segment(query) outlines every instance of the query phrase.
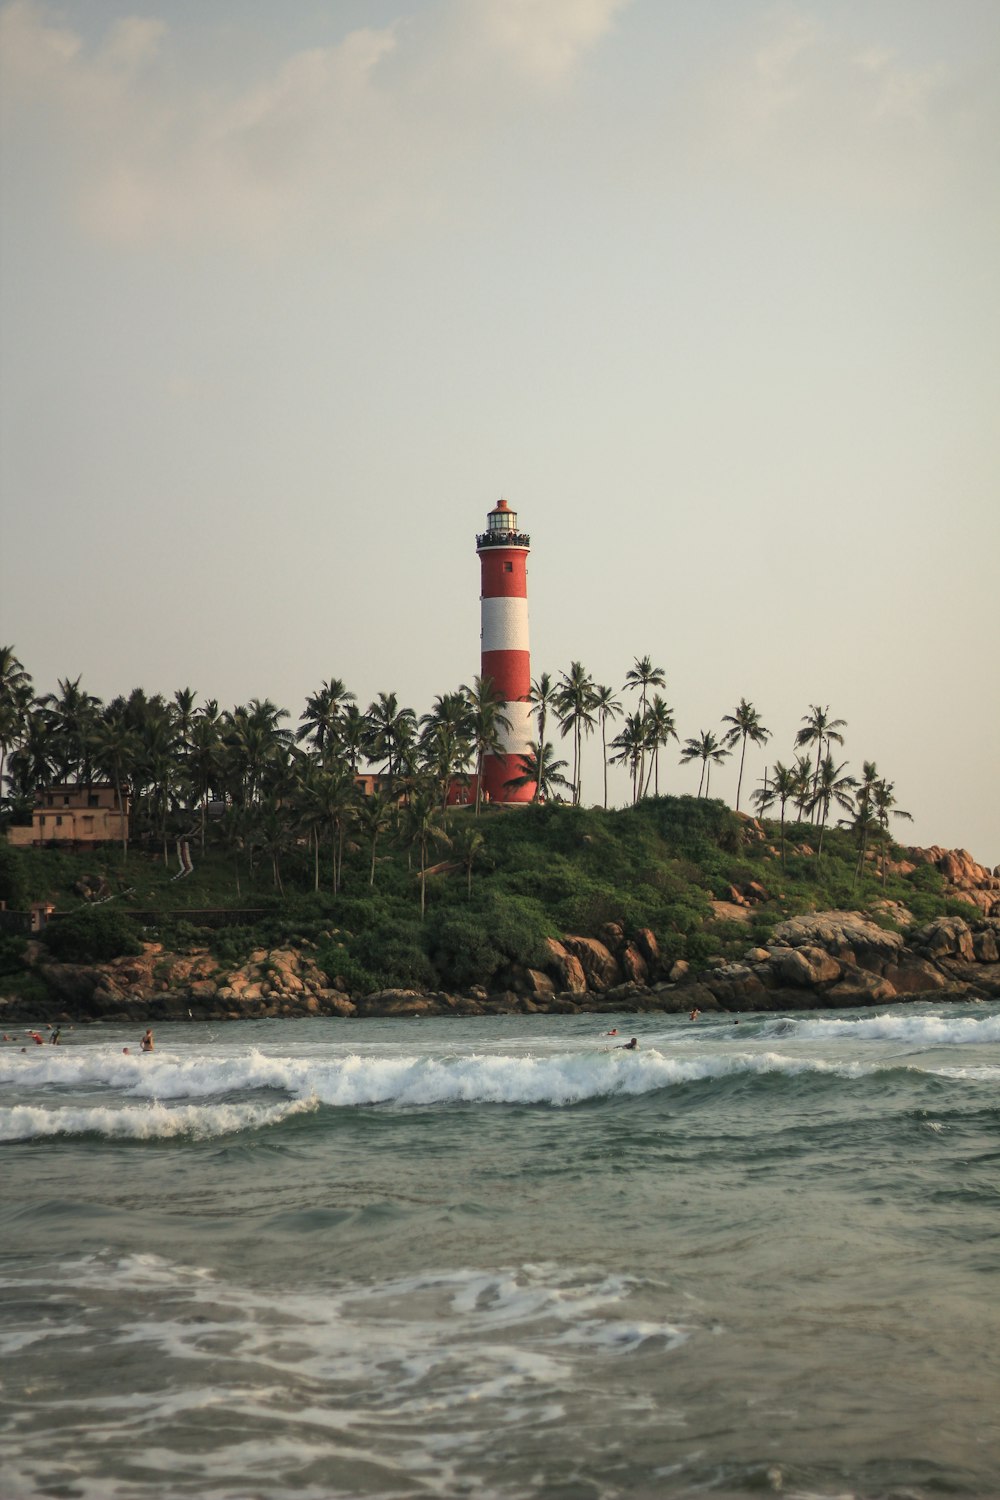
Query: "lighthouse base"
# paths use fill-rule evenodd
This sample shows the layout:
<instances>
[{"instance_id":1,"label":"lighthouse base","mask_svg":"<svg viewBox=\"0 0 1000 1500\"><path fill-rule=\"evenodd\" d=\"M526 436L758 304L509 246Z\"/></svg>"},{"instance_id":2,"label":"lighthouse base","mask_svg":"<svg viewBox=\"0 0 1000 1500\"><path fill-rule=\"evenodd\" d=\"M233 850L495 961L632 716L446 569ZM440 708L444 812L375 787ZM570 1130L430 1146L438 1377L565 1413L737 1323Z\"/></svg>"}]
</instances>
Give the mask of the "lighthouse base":
<instances>
[{"instance_id":1,"label":"lighthouse base","mask_svg":"<svg viewBox=\"0 0 1000 1500\"><path fill-rule=\"evenodd\" d=\"M483 800L488 800L492 803L517 804L532 802L535 792L535 782L515 787L505 785L510 780L520 777L523 773L523 759L521 755L487 756L483 764L482 787Z\"/></svg>"}]
</instances>

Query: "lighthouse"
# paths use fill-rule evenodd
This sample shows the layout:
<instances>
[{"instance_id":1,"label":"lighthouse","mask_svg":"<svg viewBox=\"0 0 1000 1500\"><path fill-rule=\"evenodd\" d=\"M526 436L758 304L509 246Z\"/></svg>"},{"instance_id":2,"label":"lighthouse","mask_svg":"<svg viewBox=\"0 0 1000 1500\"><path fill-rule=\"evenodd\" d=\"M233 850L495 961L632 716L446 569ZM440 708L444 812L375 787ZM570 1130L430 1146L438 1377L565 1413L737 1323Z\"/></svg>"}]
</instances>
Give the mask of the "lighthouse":
<instances>
[{"instance_id":1,"label":"lighthouse","mask_svg":"<svg viewBox=\"0 0 1000 1500\"><path fill-rule=\"evenodd\" d=\"M504 753L485 757L483 767L483 790L493 802L530 802L535 790L533 782L521 788L507 788L504 782L524 771L520 759L534 750L532 711L529 699L531 690L526 567L531 538L518 529L517 515L502 498L487 516L487 530L477 536L477 551L481 560L481 678L491 680L495 689L506 702L503 712L511 727L500 734Z\"/></svg>"}]
</instances>

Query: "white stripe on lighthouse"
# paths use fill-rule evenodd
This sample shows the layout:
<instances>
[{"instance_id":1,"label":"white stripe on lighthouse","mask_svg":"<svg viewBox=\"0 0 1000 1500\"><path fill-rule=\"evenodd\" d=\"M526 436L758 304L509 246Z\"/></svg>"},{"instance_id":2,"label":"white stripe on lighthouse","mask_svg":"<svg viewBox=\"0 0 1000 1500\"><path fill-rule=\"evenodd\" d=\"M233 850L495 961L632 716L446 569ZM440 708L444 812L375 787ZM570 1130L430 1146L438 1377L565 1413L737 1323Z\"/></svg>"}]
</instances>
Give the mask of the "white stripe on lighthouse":
<instances>
[{"instance_id":1,"label":"white stripe on lighthouse","mask_svg":"<svg viewBox=\"0 0 1000 1500\"><path fill-rule=\"evenodd\" d=\"M492 597L482 599L482 652L511 650L529 652L528 614L526 597Z\"/></svg>"},{"instance_id":2,"label":"white stripe on lighthouse","mask_svg":"<svg viewBox=\"0 0 1000 1500\"><path fill-rule=\"evenodd\" d=\"M511 724L510 731L501 731L500 738L504 754L524 756L534 749L535 737L532 706L528 703L516 702L508 702L502 711Z\"/></svg>"}]
</instances>

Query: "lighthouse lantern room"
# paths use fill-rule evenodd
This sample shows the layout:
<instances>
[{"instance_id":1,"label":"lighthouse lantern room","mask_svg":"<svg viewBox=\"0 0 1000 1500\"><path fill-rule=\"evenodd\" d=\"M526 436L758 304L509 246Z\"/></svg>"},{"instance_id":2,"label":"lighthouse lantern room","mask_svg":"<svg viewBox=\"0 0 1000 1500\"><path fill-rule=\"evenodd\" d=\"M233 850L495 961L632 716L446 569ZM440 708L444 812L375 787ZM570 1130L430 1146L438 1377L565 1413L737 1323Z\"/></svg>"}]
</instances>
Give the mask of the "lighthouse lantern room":
<instances>
[{"instance_id":1,"label":"lighthouse lantern room","mask_svg":"<svg viewBox=\"0 0 1000 1500\"><path fill-rule=\"evenodd\" d=\"M523 773L522 759L534 750L532 712L526 576L530 537L518 528L517 513L511 509L506 499L501 499L487 517L487 531L477 536L477 551L481 560L481 677L489 680L506 703L503 712L511 727L501 735L502 753L486 757L483 766L483 790L495 802L530 802L535 790L533 783L518 788L506 787L506 781Z\"/></svg>"}]
</instances>

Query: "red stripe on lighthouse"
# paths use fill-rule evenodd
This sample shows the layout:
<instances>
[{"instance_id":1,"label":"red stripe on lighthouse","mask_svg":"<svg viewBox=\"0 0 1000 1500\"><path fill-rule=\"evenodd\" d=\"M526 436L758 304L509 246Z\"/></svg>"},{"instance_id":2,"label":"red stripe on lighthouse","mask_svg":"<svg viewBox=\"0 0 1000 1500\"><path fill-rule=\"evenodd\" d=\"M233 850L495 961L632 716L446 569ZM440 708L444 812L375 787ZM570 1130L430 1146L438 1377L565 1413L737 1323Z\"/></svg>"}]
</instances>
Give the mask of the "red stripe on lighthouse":
<instances>
[{"instance_id":1,"label":"red stripe on lighthouse","mask_svg":"<svg viewBox=\"0 0 1000 1500\"><path fill-rule=\"evenodd\" d=\"M501 735L505 753L486 757L483 764L483 789L494 802L530 802L534 793L533 783L521 788L507 788L504 782L523 773L522 758L533 749L531 711L527 701L531 689L528 631L526 564L530 538L518 530L517 517L504 499L487 515L488 530L476 539L481 562L481 677L491 680L496 691L507 703L506 715L512 726Z\"/></svg>"}]
</instances>

